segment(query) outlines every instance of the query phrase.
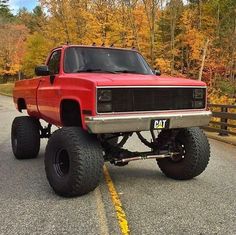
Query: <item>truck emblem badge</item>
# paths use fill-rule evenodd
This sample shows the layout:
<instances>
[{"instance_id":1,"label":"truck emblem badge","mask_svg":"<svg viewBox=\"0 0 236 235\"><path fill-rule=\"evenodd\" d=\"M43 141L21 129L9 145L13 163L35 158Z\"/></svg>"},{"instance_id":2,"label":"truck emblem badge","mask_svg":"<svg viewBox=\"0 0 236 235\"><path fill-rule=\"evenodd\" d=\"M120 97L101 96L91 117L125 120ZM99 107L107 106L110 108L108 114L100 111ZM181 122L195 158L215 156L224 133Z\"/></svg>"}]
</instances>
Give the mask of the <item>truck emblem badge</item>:
<instances>
[{"instance_id":1,"label":"truck emblem badge","mask_svg":"<svg viewBox=\"0 0 236 235\"><path fill-rule=\"evenodd\" d=\"M154 125L154 129L161 129L165 128L167 120L155 120Z\"/></svg>"}]
</instances>

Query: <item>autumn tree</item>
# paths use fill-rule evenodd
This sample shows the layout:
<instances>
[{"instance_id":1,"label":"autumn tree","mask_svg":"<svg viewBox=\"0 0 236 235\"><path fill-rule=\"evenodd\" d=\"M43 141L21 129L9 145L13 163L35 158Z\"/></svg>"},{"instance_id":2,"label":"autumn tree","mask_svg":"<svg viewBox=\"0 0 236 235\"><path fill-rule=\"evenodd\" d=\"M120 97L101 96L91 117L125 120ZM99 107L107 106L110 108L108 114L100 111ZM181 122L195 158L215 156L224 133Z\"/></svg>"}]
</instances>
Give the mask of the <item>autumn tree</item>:
<instances>
[{"instance_id":1,"label":"autumn tree","mask_svg":"<svg viewBox=\"0 0 236 235\"><path fill-rule=\"evenodd\" d=\"M14 17L9 8L9 0L0 0L0 21L1 23L5 22L9 22L15 19L14 18Z\"/></svg>"},{"instance_id":2,"label":"autumn tree","mask_svg":"<svg viewBox=\"0 0 236 235\"><path fill-rule=\"evenodd\" d=\"M161 1L159 0L143 0L143 2L146 14L148 20L149 34L150 52L150 56L151 64L154 65L154 61L155 41L155 37L157 17L157 13L158 7Z\"/></svg>"},{"instance_id":3,"label":"autumn tree","mask_svg":"<svg viewBox=\"0 0 236 235\"><path fill-rule=\"evenodd\" d=\"M27 38L26 47L27 48L23 61L22 70L27 77L32 77L36 74L34 74L34 70L37 65L45 64L48 52L49 52L52 46L40 32L35 32Z\"/></svg>"},{"instance_id":4,"label":"autumn tree","mask_svg":"<svg viewBox=\"0 0 236 235\"><path fill-rule=\"evenodd\" d=\"M236 0L230 0L129 0L40 0L39 5L31 12L23 8L14 16L5 3L0 9L0 20L2 33L8 37L15 38L14 34L19 36L20 44L19 51L15 46L18 40L9 39L11 45L8 50L2 45L1 51L0 66L2 73L12 73L21 67L28 77L33 76L34 67L38 64L43 63L47 54L52 47L67 43L91 45L94 41L98 45L109 45L113 44L118 47L135 47L144 55L150 64L161 69L164 73L174 75L196 79L201 79L207 82L212 88L217 87L221 90L222 78L227 83L231 84L235 81L236 59ZM9 41L4 36L1 40ZM21 27L22 35L18 34ZM9 28L9 32L5 31Z\"/></svg>"},{"instance_id":5,"label":"autumn tree","mask_svg":"<svg viewBox=\"0 0 236 235\"><path fill-rule=\"evenodd\" d=\"M178 56L182 46L176 44L176 37L181 33L180 28L180 19L182 15L183 9L183 4L182 0L171 0L166 2L166 7L162 10L158 24L158 48L157 53L158 51L156 62L159 68L160 66L163 71L172 74L177 73L174 71L181 70L180 65L178 60Z\"/></svg>"},{"instance_id":6,"label":"autumn tree","mask_svg":"<svg viewBox=\"0 0 236 235\"><path fill-rule=\"evenodd\" d=\"M24 42L27 36L27 32L28 32L27 28L23 25L17 23L16 19L10 11L9 7L5 4L0 4L0 35L1 33L0 42L0 76L6 77L10 75L16 75L20 69L22 61L24 50Z\"/></svg>"},{"instance_id":7,"label":"autumn tree","mask_svg":"<svg viewBox=\"0 0 236 235\"><path fill-rule=\"evenodd\" d=\"M37 6L32 10L34 11L30 12L25 8L24 7L20 9L19 10L17 14L17 18L20 23L23 24L29 29L30 33L33 33L37 31L41 31L43 27L46 23L46 17L42 10L43 9L39 6Z\"/></svg>"}]
</instances>

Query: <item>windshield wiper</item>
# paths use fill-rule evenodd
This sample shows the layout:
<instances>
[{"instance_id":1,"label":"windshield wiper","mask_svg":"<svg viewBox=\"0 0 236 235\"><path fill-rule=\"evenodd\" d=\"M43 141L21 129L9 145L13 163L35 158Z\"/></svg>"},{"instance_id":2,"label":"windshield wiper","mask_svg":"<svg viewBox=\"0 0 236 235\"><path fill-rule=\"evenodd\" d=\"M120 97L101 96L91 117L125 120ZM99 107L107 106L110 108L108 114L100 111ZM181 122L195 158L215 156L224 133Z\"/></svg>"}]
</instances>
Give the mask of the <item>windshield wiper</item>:
<instances>
[{"instance_id":1,"label":"windshield wiper","mask_svg":"<svg viewBox=\"0 0 236 235\"><path fill-rule=\"evenodd\" d=\"M131 70L117 70L114 72L121 73L130 73L139 74L139 72Z\"/></svg>"},{"instance_id":2,"label":"windshield wiper","mask_svg":"<svg viewBox=\"0 0 236 235\"><path fill-rule=\"evenodd\" d=\"M103 73L101 72L107 73L111 73L115 74L118 72L114 71L99 69L84 69L82 70L75 71L78 73L87 72L100 72Z\"/></svg>"}]
</instances>

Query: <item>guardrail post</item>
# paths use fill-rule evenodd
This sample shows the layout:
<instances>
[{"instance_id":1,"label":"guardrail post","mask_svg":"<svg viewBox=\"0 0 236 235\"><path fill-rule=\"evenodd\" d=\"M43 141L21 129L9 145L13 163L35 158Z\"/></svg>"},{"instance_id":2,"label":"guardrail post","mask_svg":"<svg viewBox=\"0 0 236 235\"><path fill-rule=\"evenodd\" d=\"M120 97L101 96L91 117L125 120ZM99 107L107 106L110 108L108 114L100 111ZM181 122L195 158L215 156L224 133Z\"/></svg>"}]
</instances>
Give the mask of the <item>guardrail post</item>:
<instances>
[{"instance_id":1,"label":"guardrail post","mask_svg":"<svg viewBox=\"0 0 236 235\"><path fill-rule=\"evenodd\" d=\"M221 130L219 131L219 135L222 136L228 136L227 130L228 132L227 127L227 125L221 125ZM228 112L228 108L226 107L222 107L221 110L221 112L226 112L227 113ZM227 123L228 121L228 119L226 118L221 118L221 122Z\"/></svg>"}]
</instances>

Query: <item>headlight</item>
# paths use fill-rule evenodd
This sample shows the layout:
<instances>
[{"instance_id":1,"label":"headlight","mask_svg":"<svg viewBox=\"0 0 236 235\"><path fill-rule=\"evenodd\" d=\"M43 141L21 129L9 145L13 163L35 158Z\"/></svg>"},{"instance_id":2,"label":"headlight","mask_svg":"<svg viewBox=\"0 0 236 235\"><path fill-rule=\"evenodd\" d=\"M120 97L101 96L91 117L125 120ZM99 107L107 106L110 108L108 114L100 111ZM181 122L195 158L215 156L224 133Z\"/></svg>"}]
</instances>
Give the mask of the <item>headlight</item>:
<instances>
[{"instance_id":1,"label":"headlight","mask_svg":"<svg viewBox=\"0 0 236 235\"><path fill-rule=\"evenodd\" d=\"M102 89L102 88L97 90L97 112L99 113L103 113L112 112L112 91L108 89Z\"/></svg>"},{"instance_id":2,"label":"headlight","mask_svg":"<svg viewBox=\"0 0 236 235\"><path fill-rule=\"evenodd\" d=\"M98 102L108 102L112 100L112 94L111 90L101 89L98 90L98 94L97 99L98 97Z\"/></svg>"},{"instance_id":3,"label":"headlight","mask_svg":"<svg viewBox=\"0 0 236 235\"><path fill-rule=\"evenodd\" d=\"M200 100L201 101L197 100L199 101L193 101L193 107L197 109L200 108L204 108L205 106L205 102Z\"/></svg>"},{"instance_id":4,"label":"headlight","mask_svg":"<svg viewBox=\"0 0 236 235\"><path fill-rule=\"evenodd\" d=\"M110 103L98 103L98 104L97 108L99 113L104 113L113 111L112 110L112 104Z\"/></svg>"},{"instance_id":5,"label":"headlight","mask_svg":"<svg viewBox=\"0 0 236 235\"><path fill-rule=\"evenodd\" d=\"M194 92L194 99L203 99L204 97L204 89L200 89L202 88L198 89L195 89Z\"/></svg>"},{"instance_id":6,"label":"headlight","mask_svg":"<svg viewBox=\"0 0 236 235\"><path fill-rule=\"evenodd\" d=\"M193 99L192 104L193 108L198 109L200 109L205 108L206 98L206 89L202 88L197 88L193 90Z\"/></svg>"}]
</instances>

